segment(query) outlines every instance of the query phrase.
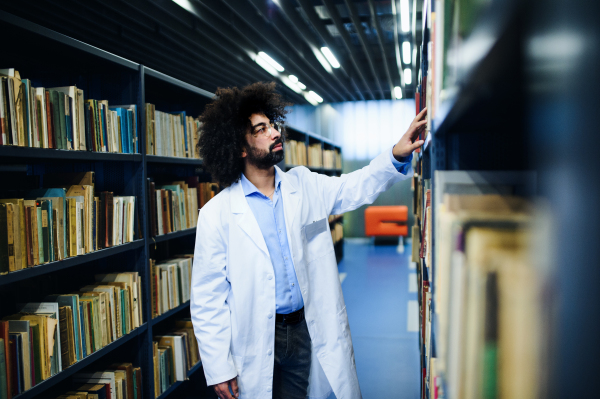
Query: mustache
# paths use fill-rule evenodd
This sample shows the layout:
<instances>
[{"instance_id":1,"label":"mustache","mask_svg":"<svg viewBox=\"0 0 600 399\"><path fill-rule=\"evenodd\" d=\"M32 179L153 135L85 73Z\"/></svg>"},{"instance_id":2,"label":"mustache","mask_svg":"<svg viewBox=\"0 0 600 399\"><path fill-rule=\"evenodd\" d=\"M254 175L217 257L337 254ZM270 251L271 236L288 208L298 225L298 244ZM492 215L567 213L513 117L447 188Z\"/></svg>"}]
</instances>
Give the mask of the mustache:
<instances>
[{"instance_id":1,"label":"mustache","mask_svg":"<svg viewBox=\"0 0 600 399\"><path fill-rule=\"evenodd\" d=\"M274 147L280 144L282 145L282 148L284 142L282 138L280 138L274 142L270 147L270 151L271 151L275 148Z\"/></svg>"}]
</instances>

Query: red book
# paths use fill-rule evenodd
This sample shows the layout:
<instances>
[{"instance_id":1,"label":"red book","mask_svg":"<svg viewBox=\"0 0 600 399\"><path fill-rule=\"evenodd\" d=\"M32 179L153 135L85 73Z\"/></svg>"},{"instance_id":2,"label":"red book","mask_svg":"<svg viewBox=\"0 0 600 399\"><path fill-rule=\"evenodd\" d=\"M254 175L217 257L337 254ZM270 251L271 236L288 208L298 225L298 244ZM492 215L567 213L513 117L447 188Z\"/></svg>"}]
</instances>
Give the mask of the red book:
<instances>
[{"instance_id":1,"label":"red book","mask_svg":"<svg viewBox=\"0 0 600 399\"><path fill-rule=\"evenodd\" d=\"M5 356L6 372L7 390L6 397L3 392L2 396L10 399L12 398L12 366L10 353L9 332L9 325L8 321L0 321L0 336L4 341L4 352Z\"/></svg>"},{"instance_id":2,"label":"red book","mask_svg":"<svg viewBox=\"0 0 600 399\"><path fill-rule=\"evenodd\" d=\"M48 147L51 148L56 148L56 142L55 144L54 139L53 126L54 126L52 118L53 115L51 106L52 107L50 99L50 95L49 91L45 90L46 102L46 109L47 119L48 141Z\"/></svg>"}]
</instances>

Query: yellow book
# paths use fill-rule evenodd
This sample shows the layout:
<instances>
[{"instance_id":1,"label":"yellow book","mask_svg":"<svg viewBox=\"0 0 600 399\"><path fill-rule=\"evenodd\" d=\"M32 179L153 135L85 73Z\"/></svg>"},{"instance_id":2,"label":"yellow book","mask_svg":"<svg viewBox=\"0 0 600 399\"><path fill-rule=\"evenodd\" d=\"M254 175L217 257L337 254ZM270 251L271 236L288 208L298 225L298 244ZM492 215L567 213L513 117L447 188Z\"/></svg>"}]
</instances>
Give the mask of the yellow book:
<instances>
[{"instance_id":1,"label":"yellow book","mask_svg":"<svg viewBox=\"0 0 600 399\"><path fill-rule=\"evenodd\" d=\"M14 241L15 239L15 252L16 270L19 270L27 268L27 256L25 224L25 214L24 199L0 199L0 203L11 203L17 205L15 212L18 223L15 225L13 219L13 227L16 232L18 228L18 234L15 234Z\"/></svg>"}]
</instances>

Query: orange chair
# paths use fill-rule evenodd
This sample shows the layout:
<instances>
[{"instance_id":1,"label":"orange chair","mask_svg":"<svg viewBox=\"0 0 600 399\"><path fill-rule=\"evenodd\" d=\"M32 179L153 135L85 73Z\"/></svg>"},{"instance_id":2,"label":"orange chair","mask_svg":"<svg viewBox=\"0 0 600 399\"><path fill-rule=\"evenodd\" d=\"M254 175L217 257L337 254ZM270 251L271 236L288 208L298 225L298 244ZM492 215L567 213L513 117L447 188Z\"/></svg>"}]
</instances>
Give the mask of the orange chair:
<instances>
[{"instance_id":1,"label":"orange chair","mask_svg":"<svg viewBox=\"0 0 600 399\"><path fill-rule=\"evenodd\" d=\"M365 209L365 236L371 236L378 237L400 237L400 241L399 245L403 247L403 237L408 236L408 228L407 224L408 218L408 206L370 206Z\"/></svg>"}]
</instances>

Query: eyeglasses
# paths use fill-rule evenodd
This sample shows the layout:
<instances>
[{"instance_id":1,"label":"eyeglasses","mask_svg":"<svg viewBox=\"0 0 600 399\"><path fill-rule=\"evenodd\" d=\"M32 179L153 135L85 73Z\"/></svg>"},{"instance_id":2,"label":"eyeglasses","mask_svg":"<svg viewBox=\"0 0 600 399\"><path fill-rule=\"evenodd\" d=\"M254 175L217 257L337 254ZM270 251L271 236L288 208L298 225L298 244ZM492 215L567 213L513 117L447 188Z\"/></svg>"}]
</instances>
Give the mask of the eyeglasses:
<instances>
[{"instance_id":1,"label":"eyeglasses","mask_svg":"<svg viewBox=\"0 0 600 399\"><path fill-rule=\"evenodd\" d=\"M268 124L262 123L255 127L252 133L252 135L256 137L256 136L261 135L267 138L271 137L272 132L272 128L279 132L281 132L283 127L281 123L274 123Z\"/></svg>"}]
</instances>

